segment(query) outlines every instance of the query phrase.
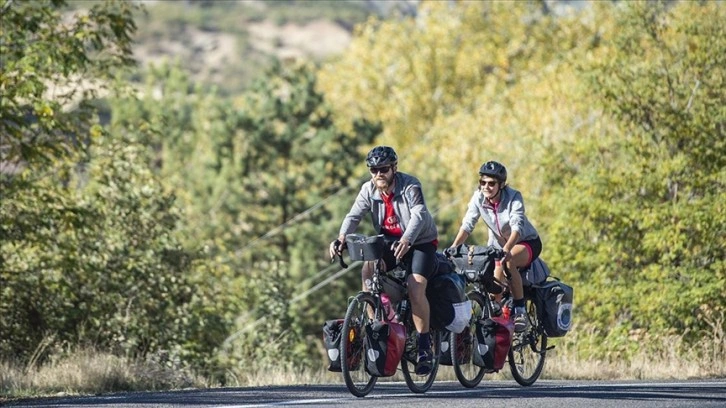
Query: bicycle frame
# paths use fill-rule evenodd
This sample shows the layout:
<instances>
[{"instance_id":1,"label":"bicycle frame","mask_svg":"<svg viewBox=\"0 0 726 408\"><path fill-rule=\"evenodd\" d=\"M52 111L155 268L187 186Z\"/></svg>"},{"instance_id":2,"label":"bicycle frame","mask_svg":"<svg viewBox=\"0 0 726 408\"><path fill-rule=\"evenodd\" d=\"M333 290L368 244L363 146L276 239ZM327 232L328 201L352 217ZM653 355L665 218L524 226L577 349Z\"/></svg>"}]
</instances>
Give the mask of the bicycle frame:
<instances>
[{"instance_id":1,"label":"bicycle frame","mask_svg":"<svg viewBox=\"0 0 726 408\"><path fill-rule=\"evenodd\" d=\"M414 377L413 369L416 365L418 354L417 332L413 323L412 313L407 291L405 265L400 264L386 272L383 259L358 259L373 262L373 269L372 276L365 281L368 291L362 291L349 299L349 303L343 325L343 334L340 353L343 377L350 392L355 396L362 397L368 394L374 387L378 377L371 376L359 366L349 366L349 350L352 343L354 352L367 359L364 349L364 341L357 337L366 335L360 328L366 325L365 321L377 320L389 322L396 319L406 327L406 347L400 363L400 369L410 390L417 393L426 392L432 385L437 374L440 348L440 333L432 331L432 342L436 351L431 372L427 376ZM395 319L389 319L388 313L384 309L381 295L385 292L384 283L387 279L402 286L401 298L396 308L396 315ZM345 265L340 256L341 266ZM357 361L354 354L352 361ZM354 377L364 377L359 379Z\"/></svg>"},{"instance_id":2,"label":"bicycle frame","mask_svg":"<svg viewBox=\"0 0 726 408\"><path fill-rule=\"evenodd\" d=\"M516 381L521 385L527 386L533 384L540 375L543 368L547 349L547 339L541 320L541 312L529 288L525 287L525 302L531 326L526 331L514 334L509 351L508 360L511 372ZM467 294L475 310L481 316L473 316L472 322L475 326L484 319L500 314L493 306L499 306L491 300L487 286L495 282L503 286L500 282L483 280L482 270L478 275L464 274L471 288ZM456 376L462 385L471 388L477 386L487 371L482 367L477 368L474 364L468 364L459 357L457 348L460 343L455 333L452 337L452 359ZM512 305L511 293L504 288L502 295L502 304L511 309ZM504 272L507 283L511 280L511 273L503 263ZM501 252L492 251L497 255L501 256ZM475 340L468 339L473 345Z\"/></svg>"}]
</instances>

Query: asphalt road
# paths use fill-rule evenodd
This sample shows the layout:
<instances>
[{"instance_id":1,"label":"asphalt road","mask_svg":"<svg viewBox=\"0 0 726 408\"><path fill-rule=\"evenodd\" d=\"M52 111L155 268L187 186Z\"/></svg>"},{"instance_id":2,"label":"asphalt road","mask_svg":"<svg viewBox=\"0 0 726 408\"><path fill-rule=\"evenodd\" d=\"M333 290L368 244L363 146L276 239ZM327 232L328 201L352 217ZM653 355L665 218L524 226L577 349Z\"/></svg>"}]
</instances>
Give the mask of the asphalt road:
<instances>
[{"instance_id":1,"label":"asphalt road","mask_svg":"<svg viewBox=\"0 0 726 408\"><path fill-rule=\"evenodd\" d=\"M8 407L101 407L105 408L138 407L214 407L227 408L291 406L310 407L333 407L354 405L358 407L431 407L435 408L470 407L490 407L585 408L614 407L620 408L713 407L726 407L726 379L710 380L643 382L562 381L540 380L530 387L522 387L511 381L484 381L475 389L465 389L456 382L437 382L427 394L412 394L403 382L380 382L367 397L357 398L349 394L344 383L320 385L201 389L165 392L123 393L84 397L63 397L13 401L4 405Z\"/></svg>"}]
</instances>

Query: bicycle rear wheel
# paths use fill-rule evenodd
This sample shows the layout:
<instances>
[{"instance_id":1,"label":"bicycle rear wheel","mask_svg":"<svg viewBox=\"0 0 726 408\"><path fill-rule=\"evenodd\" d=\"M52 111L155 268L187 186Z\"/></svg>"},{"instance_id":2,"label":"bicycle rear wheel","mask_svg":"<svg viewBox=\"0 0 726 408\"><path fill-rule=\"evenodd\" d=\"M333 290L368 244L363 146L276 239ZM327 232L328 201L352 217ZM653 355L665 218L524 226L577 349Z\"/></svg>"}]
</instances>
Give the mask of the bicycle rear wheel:
<instances>
[{"instance_id":1,"label":"bicycle rear wheel","mask_svg":"<svg viewBox=\"0 0 726 408\"><path fill-rule=\"evenodd\" d=\"M441 351L441 332L437 330L430 330L433 355L432 368L429 374L421 376L415 373L418 354L417 332L411 323L407 329L407 335L406 350L401 362L401 368L406 383L410 390L415 393L424 393L430 389L434 382L438 371Z\"/></svg>"},{"instance_id":2,"label":"bicycle rear wheel","mask_svg":"<svg viewBox=\"0 0 726 408\"><path fill-rule=\"evenodd\" d=\"M481 293L472 291L467 295L472 305L472 315L468 326L462 333L458 334L452 333L451 338L451 356L454 372L461 385L468 388L474 388L479 384L485 375L485 371L484 367L477 366L473 362L472 356L478 345L476 334L476 327L478 322L491 316L491 309L489 300Z\"/></svg>"},{"instance_id":3,"label":"bicycle rear wheel","mask_svg":"<svg viewBox=\"0 0 726 408\"><path fill-rule=\"evenodd\" d=\"M352 394L358 397L363 397L372 391L378 378L369 374L365 368L365 339L366 333L365 328L372 320L367 310L375 310L376 302L374 296L367 292L361 292L351 299L343 322L340 351L342 374L347 387Z\"/></svg>"},{"instance_id":4,"label":"bicycle rear wheel","mask_svg":"<svg viewBox=\"0 0 726 408\"><path fill-rule=\"evenodd\" d=\"M526 297L526 305L529 321L529 327L526 331L519 333L514 333L512 344L508 355L508 359L512 375L517 382L523 386L530 386L538 379L544 367L547 347L547 337L541 324L536 303L531 297Z\"/></svg>"}]
</instances>

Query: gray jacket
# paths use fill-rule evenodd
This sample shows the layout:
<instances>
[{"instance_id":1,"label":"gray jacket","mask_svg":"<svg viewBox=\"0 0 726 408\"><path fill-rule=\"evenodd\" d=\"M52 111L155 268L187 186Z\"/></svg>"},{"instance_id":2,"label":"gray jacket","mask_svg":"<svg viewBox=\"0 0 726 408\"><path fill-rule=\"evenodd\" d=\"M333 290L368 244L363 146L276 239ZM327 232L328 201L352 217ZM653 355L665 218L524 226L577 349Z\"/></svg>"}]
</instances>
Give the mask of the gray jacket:
<instances>
[{"instance_id":1,"label":"gray jacket","mask_svg":"<svg viewBox=\"0 0 726 408\"><path fill-rule=\"evenodd\" d=\"M487 202L485 197L478 189L472 196L466 213L462 221L461 229L471 234L480 216L488 226L489 236L487 245L496 245L501 248L507 241L511 235L512 231L518 231L520 235L519 242L538 238L538 233L534 226L530 223L525 215L524 201L520 192L508 186L501 190L501 199L496 208Z\"/></svg>"},{"instance_id":2,"label":"gray jacket","mask_svg":"<svg viewBox=\"0 0 726 408\"><path fill-rule=\"evenodd\" d=\"M395 184L393 204L395 212L399 219L404 237L413 245L435 241L438 237L437 228L426 206L421 184L418 179L405 173L397 172L395 176ZM345 235L355 232L364 215L369 214L376 232L380 234L382 222L385 216L385 206L380 193L372 181L368 181L362 185L359 193L349 212L343 220L340 230L339 235Z\"/></svg>"}]
</instances>

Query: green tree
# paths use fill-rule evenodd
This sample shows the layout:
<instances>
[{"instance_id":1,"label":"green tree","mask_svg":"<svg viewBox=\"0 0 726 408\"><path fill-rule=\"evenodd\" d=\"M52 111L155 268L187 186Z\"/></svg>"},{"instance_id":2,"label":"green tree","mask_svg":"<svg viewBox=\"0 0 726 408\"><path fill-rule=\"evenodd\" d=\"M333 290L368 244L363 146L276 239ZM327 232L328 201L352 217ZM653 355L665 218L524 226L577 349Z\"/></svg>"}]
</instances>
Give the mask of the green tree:
<instances>
[{"instance_id":1,"label":"green tree","mask_svg":"<svg viewBox=\"0 0 726 408\"><path fill-rule=\"evenodd\" d=\"M132 65L131 36L136 29L131 12L137 7L128 2L112 1L102 4L94 4L90 9L70 11L63 0L43 0L27 2L5 0L0 3L0 87L2 94L0 101L0 134L2 138L0 157L4 164L13 168L32 166L34 162L66 157L88 146L93 136L99 134L98 130L89 132L96 119L94 101L100 93L108 91L113 77L118 69ZM3 177L4 188L10 188Z\"/></svg>"},{"instance_id":2,"label":"green tree","mask_svg":"<svg viewBox=\"0 0 726 408\"><path fill-rule=\"evenodd\" d=\"M59 165L45 173L27 189L10 191L3 201L3 219L13 219L12 223L3 222L3 251L5 258L2 266L3 290L1 303L3 337L0 350L3 355L28 356L47 334L53 337L59 345L86 344L129 355L141 355L161 349L173 349L185 343L189 336L185 326L193 293L186 279L194 255L182 249L172 235L177 218L172 195L166 194L147 168L138 147L113 143L105 148L90 150L96 154L83 176L88 178L83 187L69 191L63 186L63 175L74 174L72 165Z\"/></svg>"},{"instance_id":3,"label":"green tree","mask_svg":"<svg viewBox=\"0 0 726 408\"><path fill-rule=\"evenodd\" d=\"M93 139L103 134L98 126L92 101L117 70L131 65L130 36L134 29L130 3L112 2L71 13L64 1L12 2L4 0L0 5L0 75L0 180L2 199L0 205L0 246L0 279L2 316L3 341L2 352L22 356L37 345L49 320L54 327L65 327L65 319L43 315L48 305L61 300L48 294L58 291L64 292L58 266L64 262L41 250L50 244L46 240L59 232L58 223L73 227L81 224L86 212L76 204L71 183L75 164L87 160L87 151Z\"/></svg>"},{"instance_id":4,"label":"green tree","mask_svg":"<svg viewBox=\"0 0 726 408\"><path fill-rule=\"evenodd\" d=\"M116 87L111 78L130 62L130 35L134 27L128 2L89 3L89 10L68 10L62 1L20 2L2 2L1 40L2 64L0 109L2 142L2 197L0 211L0 357L27 359L42 344L51 344L51 351L73 350L78 345L92 345L108 351L141 357L164 349L201 365L207 362L230 328L226 326L236 313L213 302L215 291L200 275L208 271L220 272L197 251L185 249L177 238L178 209L174 197L149 168L149 156L132 129L119 127L109 133L98 124L97 104L93 100L103 89Z\"/></svg>"},{"instance_id":5,"label":"green tree","mask_svg":"<svg viewBox=\"0 0 726 408\"><path fill-rule=\"evenodd\" d=\"M579 100L581 86L575 82L574 61L585 57L598 35L600 19L578 14L556 16L545 13L538 2L421 2L417 16L400 20L370 21L358 29L347 53L323 67L320 74L320 86L340 117L364 116L383 123L382 142L395 146L401 157L401 168L418 176L424 184L444 243L453 241L468 198L476 186L476 171L483 162L495 158L508 166L514 186L522 190L528 198L528 212L537 219L537 205L542 186L542 170L538 159L549 144L557 142L590 116L589 106ZM474 238L485 240L485 234Z\"/></svg>"},{"instance_id":6,"label":"green tree","mask_svg":"<svg viewBox=\"0 0 726 408\"><path fill-rule=\"evenodd\" d=\"M723 103L726 56L726 39L722 22L726 16L723 6L710 2L698 3L682 2L672 5L657 3L632 3L614 15L615 26L603 38L602 54L581 67L594 98L614 124L596 139L581 139L558 150L547 166L552 195L566 198L549 207L555 216L546 228L556 242L551 253L555 267L582 284L577 296L579 318L596 326L615 352L630 352L639 346L622 340L625 335L682 334L689 342L698 340L718 325L722 331L725 301L723 289L726 280L725 251L720 238L724 236L726 222L724 206L726 195L726 132L723 126L726 113Z\"/></svg>"},{"instance_id":7,"label":"green tree","mask_svg":"<svg viewBox=\"0 0 726 408\"><path fill-rule=\"evenodd\" d=\"M355 193L350 188L354 167L360 169L360 147L370 142L381 129L362 120L356 122L351 133L339 132L322 94L317 91L313 67L304 64L276 65L235 103L213 94L203 94L174 64L151 68L146 79L147 86L142 98L112 101L113 128L132 129L133 137L148 146L148 159L168 184L173 187L184 210L182 231L188 244L203 246L230 273L224 279L235 279L218 303L237 301L242 304L243 326L262 318L269 322L270 314L261 305L283 302L283 310L292 310L295 326L286 328L299 335L319 337L320 322L344 309L346 296L359 285L353 273L343 279L345 289L325 304L303 297L291 305L291 299L325 278L319 272L328 266L325 255L328 242L335 237L343 213L351 203L338 200L342 192ZM250 344L269 344L269 338L281 335L264 324L257 340L247 335L235 337L231 361ZM295 286L293 291L281 286L274 300L266 287L271 273L281 274ZM316 343L306 340L300 345Z\"/></svg>"},{"instance_id":8,"label":"green tree","mask_svg":"<svg viewBox=\"0 0 726 408\"><path fill-rule=\"evenodd\" d=\"M316 76L310 64L274 64L265 77L255 83L245 97L240 110L240 128L243 133L232 142L241 146L236 181L248 194L240 198L237 223L248 227L247 236L256 240L239 243L243 245L240 255L250 261L250 276L264 275L277 268L283 269L285 278L295 282L304 280L327 265L325 248L337 232L343 211L350 203L329 202L332 197L351 184L352 169L361 162L360 147L371 142L382 129L363 120L355 121L352 133L345 133L337 129L332 113L323 96L316 88ZM345 297L355 289L357 278L353 274L347 277L346 289L323 304L316 295L299 301L295 308L294 322L302 334L318 338L322 322L332 313L340 314L345 306ZM248 299L249 304L263 304L273 300L261 293L259 299L252 296ZM315 281L305 280L298 290L308 289Z\"/></svg>"},{"instance_id":9,"label":"green tree","mask_svg":"<svg viewBox=\"0 0 726 408\"><path fill-rule=\"evenodd\" d=\"M434 191L440 235L452 238L476 179L476 169L485 159L496 158L508 165L512 185L524 192L528 211L544 240L544 255L554 273L576 287L576 320L596 332L591 344L576 344L584 352L632 351L644 343L630 341L650 329L657 335L685 333L691 341L715 325L722 331L724 268L722 258L724 169L723 104L723 5L717 2L621 3L595 2L577 12L552 14L535 2L423 2L416 17L399 21L371 21L359 28L347 54L325 66L320 75L321 88L339 116L361 114L384 125L383 141L399 148L404 166L408 158L428 189Z\"/></svg>"}]
</instances>

